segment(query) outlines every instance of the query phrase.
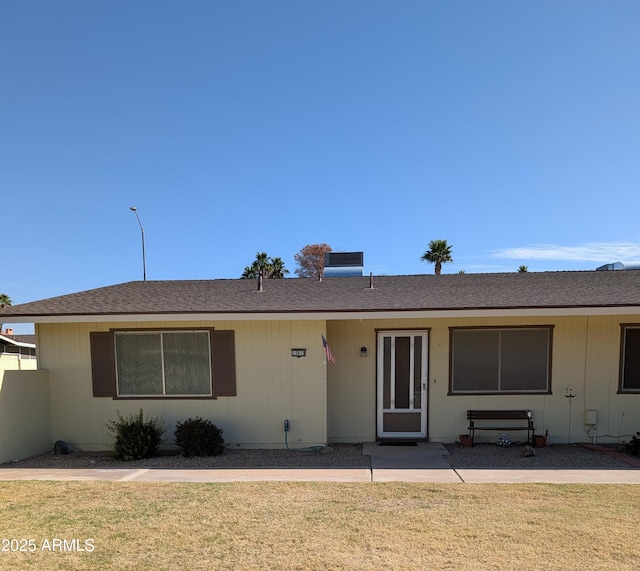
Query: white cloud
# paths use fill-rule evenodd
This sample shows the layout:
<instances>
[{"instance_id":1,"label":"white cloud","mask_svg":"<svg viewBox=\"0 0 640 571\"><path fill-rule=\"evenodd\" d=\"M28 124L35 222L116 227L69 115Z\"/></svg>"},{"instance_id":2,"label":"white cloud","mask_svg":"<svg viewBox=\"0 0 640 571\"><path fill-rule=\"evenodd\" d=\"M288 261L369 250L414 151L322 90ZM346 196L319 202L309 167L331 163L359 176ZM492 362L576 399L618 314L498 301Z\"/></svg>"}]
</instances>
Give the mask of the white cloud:
<instances>
[{"instance_id":1,"label":"white cloud","mask_svg":"<svg viewBox=\"0 0 640 571\"><path fill-rule=\"evenodd\" d=\"M608 263L624 261L631 261L640 259L640 244L625 242L599 243L595 242L572 246L562 246L551 244L539 244L516 248L510 248L489 252L492 257L523 260L557 260L586 261Z\"/></svg>"}]
</instances>

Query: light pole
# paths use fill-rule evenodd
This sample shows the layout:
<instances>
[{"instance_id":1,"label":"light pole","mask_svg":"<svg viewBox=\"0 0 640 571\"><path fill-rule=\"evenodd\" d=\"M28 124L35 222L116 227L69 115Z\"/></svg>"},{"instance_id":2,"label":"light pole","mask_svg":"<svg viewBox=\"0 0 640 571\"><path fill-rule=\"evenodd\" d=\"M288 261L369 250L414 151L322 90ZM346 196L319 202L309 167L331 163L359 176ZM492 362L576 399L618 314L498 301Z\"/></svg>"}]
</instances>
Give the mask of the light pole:
<instances>
[{"instance_id":1,"label":"light pole","mask_svg":"<svg viewBox=\"0 0 640 571\"><path fill-rule=\"evenodd\" d=\"M146 282L146 267L145 248L144 229L140 220L140 218L137 212L137 208L131 205L130 210L134 212L138 221L141 231L142 243L142 247L143 269L143 278Z\"/></svg>"}]
</instances>

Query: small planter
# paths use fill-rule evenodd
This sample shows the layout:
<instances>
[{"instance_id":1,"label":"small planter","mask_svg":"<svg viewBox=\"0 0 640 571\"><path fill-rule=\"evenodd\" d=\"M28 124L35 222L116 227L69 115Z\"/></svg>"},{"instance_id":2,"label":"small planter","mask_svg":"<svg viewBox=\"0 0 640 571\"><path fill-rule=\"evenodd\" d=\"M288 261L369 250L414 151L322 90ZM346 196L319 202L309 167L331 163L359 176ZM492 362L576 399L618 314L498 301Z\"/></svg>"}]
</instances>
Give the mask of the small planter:
<instances>
[{"instance_id":1,"label":"small planter","mask_svg":"<svg viewBox=\"0 0 640 571\"><path fill-rule=\"evenodd\" d=\"M534 435L532 441L533 447L540 448L545 447L546 445L546 437L541 435Z\"/></svg>"},{"instance_id":2,"label":"small planter","mask_svg":"<svg viewBox=\"0 0 640 571\"><path fill-rule=\"evenodd\" d=\"M459 440L460 444L464 447L472 447L473 445L472 438L468 435L464 434L459 436Z\"/></svg>"}]
</instances>

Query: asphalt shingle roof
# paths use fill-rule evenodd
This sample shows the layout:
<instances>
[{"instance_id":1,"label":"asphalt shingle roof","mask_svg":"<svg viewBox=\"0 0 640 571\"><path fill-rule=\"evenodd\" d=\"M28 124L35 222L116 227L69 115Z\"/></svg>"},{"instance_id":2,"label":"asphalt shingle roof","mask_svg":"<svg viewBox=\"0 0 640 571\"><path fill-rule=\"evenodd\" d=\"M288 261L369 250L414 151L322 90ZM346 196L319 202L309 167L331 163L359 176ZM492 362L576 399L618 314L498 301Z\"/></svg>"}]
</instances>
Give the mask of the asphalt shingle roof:
<instances>
[{"instance_id":1,"label":"asphalt shingle roof","mask_svg":"<svg viewBox=\"0 0 640 571\"><path fill-rule=\"evenodd\" d=\"M369 277L332 277L319 281L311 279L288 279L264 280L264 291L258 291L258 281L237 279L199 280L135 281L8 307L0 310L0 320L10 317L151 314L246 313L250 314L271 313L358 312L550 308L640 306L640 270L619 271L549 272L387 276L374 276L371 290Z\"/></svg>"}]
</instances>

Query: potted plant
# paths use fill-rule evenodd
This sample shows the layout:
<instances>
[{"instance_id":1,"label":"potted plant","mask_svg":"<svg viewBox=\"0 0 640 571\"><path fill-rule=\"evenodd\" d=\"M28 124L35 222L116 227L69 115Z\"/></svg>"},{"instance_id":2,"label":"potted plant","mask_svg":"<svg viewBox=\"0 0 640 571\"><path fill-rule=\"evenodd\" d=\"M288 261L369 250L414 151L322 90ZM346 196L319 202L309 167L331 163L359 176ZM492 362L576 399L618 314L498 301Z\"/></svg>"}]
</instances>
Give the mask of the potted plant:
<instances>
[{"instance_id":1,"label":"potted plant","mask_svg":"<svg viewBox=\"0 0 640 571\"><path fill-rule=\"evenodd\" d=\"M532 443L533 447L540 448L545 447L547 442L548 434L548 430L545 435L533 435L532 439Z\"/></svg>"},{"instance_id":2,"label":"potted plant","mask_svg":"<svg viewBox=\"0 0 640 571\"><path fill-rule=\"evenodd\" d=\"M464 447L471 447L473 446L473 442L471 437L470 436L466 434L461 434L463 435L459 435L459 440L460 444Z\"/></svg>"}]
</instances>

